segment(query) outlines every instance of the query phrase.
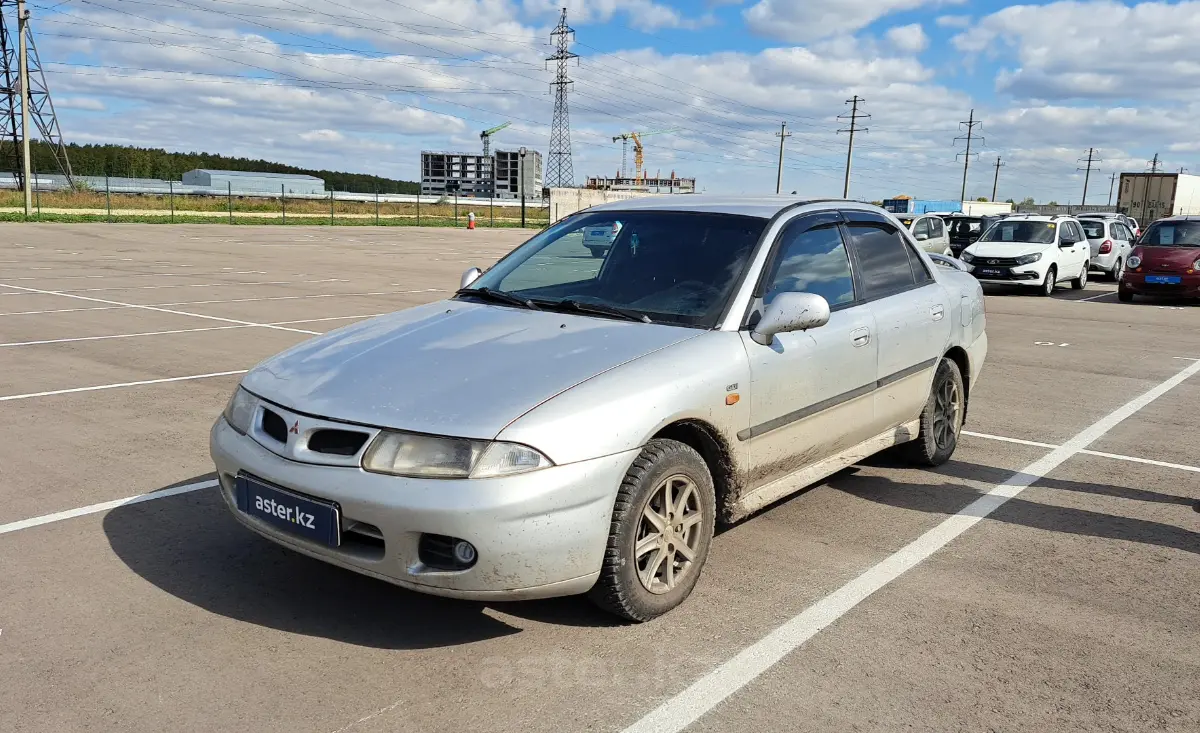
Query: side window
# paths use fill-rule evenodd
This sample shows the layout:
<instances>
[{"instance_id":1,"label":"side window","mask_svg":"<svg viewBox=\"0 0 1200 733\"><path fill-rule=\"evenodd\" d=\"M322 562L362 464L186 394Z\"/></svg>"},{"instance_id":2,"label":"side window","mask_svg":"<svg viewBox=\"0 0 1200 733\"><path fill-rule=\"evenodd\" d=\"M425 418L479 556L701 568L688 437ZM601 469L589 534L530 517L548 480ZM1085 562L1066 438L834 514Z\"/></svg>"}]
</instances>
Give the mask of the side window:
<instances>
[{"instance_id":1,"label":"side window","mask_svg":"<svg viewBox=\"0 0 1200 733\"><path fill-rule=\"evenodd\" d=\"M931 236L930 227L930 218L924 217L917 221L912 231L914 238L924 235L927 238Z\"/></svg>"},{"instance_id":2,"label":"side window","mask_svg":"<svg viewBox=\"0 0 1200 733\"><path fill-rule=\"evenodd\" d=\"M832 307L854 301L853 280L848 255L837 224L803 230L803 225L797 225L783 233L769 286L764 297L764 304L768 304L781 292L809 292L824 297Z\"/></svg>"},{"instance_id":3,"label":"side window","mask_svg":"<svg viewBox=\"0 0 1200 733\"><path fill-rule=\"evenodd\" d=\"M914 280L917 285L922 285L932 280L931 276L920 256L912 247L906 246L906 250L909 258Z\"/></svg>"},{"instance_id":4,"label":"side window","mask_svg":"<svg viewBox=\"0 0 1200 733\"><path fill-rule=\"evenodd\" d=\"M929 217L930 227L930 237L935 239L940 238L944 235L944 225L942 220L937 217Z\"/></svg>"},{"instance_id":5,"label":"side window","mask_svg":"<svg viewBox=\"0 0 1200 733\"><path fill-rule=\"evenodd\" d=\"M1129 241L1133 239L1132 233L1122 222L1117 224L1119 234L1118 238L1124 240Z\"/></svg>"},{"instance_id":6,"label":"side window","mask_svg":"<svg viewBox=\"0 0 1200 733\"><path fill-rule=\"evenodd\" d=\"M857 257L865 299L878 298L911 288L916 284L906 245L898 231L886 223L856 222L847 226Z\"/></svg>"},{"instance_id":7,"label":"side window","mask_svg":"<svg viewBox=\"0 0 1200 733\"><path fill-rule=\"evenodd\" d=\"M1073 231L1075 235L1075 239L1078 241L1085 241L1086 237L1083 232L1080 226L1077 222L1070 222Z\"/></svg>"}]
</instances>

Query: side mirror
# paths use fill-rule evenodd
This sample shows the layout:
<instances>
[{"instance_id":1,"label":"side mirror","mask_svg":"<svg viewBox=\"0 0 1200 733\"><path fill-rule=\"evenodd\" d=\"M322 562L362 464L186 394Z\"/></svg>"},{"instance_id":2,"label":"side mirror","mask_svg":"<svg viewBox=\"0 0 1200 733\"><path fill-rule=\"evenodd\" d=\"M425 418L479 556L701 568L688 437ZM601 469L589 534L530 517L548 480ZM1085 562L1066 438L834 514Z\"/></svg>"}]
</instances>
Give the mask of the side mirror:
<instances>
[{"instance_id":1,"label":"side mirror","mask_svg":"<svg viewBox=\"0 0 1200 733\"><path fill-rule=\"evenodd\" d=\"M929 258L937 265L950 269L966 272L966 266L957 259L940 254L934 253L926 253Z\"/></svg>"},{"instance_id":2,"label":"side mirror","mask_svg":"<svg viewBox=\"0 0 1200 733\"><path fill-rule=\"evenodd\" d=\"M1060 237L1059 244L1060 248L1070 247L1074 246L1078 242L1068 237Z\"/></svg>"},{"instance_id":3,"label":"side mirror","mask_svg":"<svg viewBox=\"0 0 1200 733\"><path fill-rule=\"evenodd\" d=\"M468 287L482 275L482 270L476 267L473 267L466 270L462 275L460 281L460 289Z\"/></svg>"},{"instance_id":4,"label":"side mirror","mask_svg":"<svg viewBox=\"0 0 1200 733\"><path fill-rule=\"evenodd\" d=\"M830 308L826 299L816 294L787 292L777 295L771 303L766 307L764 315L751 332L751 337L756 343L766 346L771 344L775 334L805 330L826 325L830 318Z\"/></svg>"},{"instance_id":5,"label":"side mirror","mask_svg":"<svg viewBox=\"0 0 1200 733\"><path fill-rule=\"evenodd\" d=\"M927 241L930 237L926 234L922 233L915 236L915 241Z\"/></svg>"}]
</instances>

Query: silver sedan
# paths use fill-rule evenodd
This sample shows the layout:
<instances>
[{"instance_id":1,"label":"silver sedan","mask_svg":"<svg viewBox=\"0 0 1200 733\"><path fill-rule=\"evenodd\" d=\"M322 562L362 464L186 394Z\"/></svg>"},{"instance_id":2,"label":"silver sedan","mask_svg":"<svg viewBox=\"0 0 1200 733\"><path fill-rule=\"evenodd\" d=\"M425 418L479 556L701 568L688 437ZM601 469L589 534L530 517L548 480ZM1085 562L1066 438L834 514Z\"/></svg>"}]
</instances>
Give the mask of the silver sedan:
<instances>
[{"instance_id":1,"label":"silver sedan","mask_svg":"<svg viewBox=\"0 0 1200 733\"><path fill-rule=\"evenodd\" d=\"M484 272L468 270L455 297L348 326L292 348L249 371L210 434L223 496L240 523L282 545L333 564L418 591L461 598L509 600L586 593L601 607L632 620L646 621L682 603L699 580L718 523L738 520L880 450L892 449L919 465L939 465L953 454L987 347L981 288L954 260L923 253L900 223L880 208L848 202L663 195L595 207L547 228ZM586 231L619 223L619 232L601 258L585 249Z\"/></svg>"}]
</instances>

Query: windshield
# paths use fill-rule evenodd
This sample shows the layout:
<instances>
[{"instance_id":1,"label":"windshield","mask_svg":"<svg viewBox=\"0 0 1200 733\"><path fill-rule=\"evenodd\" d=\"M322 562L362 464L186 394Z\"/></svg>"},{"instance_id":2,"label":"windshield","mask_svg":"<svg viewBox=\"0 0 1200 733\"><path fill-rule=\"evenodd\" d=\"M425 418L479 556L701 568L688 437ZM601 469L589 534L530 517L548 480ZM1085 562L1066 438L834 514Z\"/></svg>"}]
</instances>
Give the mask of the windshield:
<instances>
[{"instance_id":1,"label":"windshield","mask_svg":"<svg viewBox=\"0 0 1200 733\"><path fill-rule=\"evenodd\" d=\"M1056 225L1051 222L1002 220L994 224L985 232L980 241L987 242L1005 242L1038 243L1048 244L1054 242L1056 230Z\"/></svg>"},{"instance_id":2,"label":"windshield","mask_svg":"<svg viewBox=\"0 0 1200 733\"><path fill-rule=\"evenodd\" d=\"M1200 247L1200 221L1176 221L1174 222L1161 222L1152 224L1138 241L1138 245L1153 246L1184 247Z\"/></svg>"},{"instance_id":3,"label":"windshield","mask_svg":"<svg viewBox=\"0 0 1200 733\"><path fill-rule=\"evenodd\" d=\"M768 221L757 217L687 212L643 211L622 212L614 234L615 215L600 212L568 218L525 243L472 284L471 289L486 288L513 294L542 306L552 306L563 300L619 308L647 316L653 321L709 328L715 326Z\"/></svg>"},{"instance_id":4,"label":"windshield","mask_svg":"<svg viewBox=\"0 0 1200 733\"><path fill-rule=\"evenodd\" d=\"M1101 239L1105 238L1105 229L1103 221L1080 219L1080 222L1088 239Z\"/></svg>"}]
</instances>

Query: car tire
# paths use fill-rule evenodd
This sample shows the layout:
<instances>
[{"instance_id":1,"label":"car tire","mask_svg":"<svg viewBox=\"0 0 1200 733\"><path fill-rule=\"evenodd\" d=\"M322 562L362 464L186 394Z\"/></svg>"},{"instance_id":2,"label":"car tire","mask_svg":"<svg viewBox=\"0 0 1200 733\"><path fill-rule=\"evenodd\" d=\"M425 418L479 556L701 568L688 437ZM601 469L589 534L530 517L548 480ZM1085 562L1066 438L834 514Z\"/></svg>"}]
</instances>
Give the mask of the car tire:
<instances>
[{"instance_id":1,"label":"car tire","mask_svg":"<svg viewBox=\"0 0 1200 733\"><path fill-rule=\"evenodd\" d=\"M1057 270L1055 265L1051 265L1047 272L1044 280L1039 290L1039 295L1046 297L1051 296L1057 283Z\"/></svg>"},{"instance_id":2,"label":"car tire","mask_svg":"<svg viewBox=\"0 0 1200 733\"><path fill-rule=\"evenodd\" d=\"M1090 263L1085 262L1081 271L1078 277L1071 280L1071 285L1074 290L1083 290L1086 286L1088 279L1088 274Z\"/></svg>"},{"instance_id":3,"label":"car tire","mask_svg":"<svg viewBox=\"0 0 1200 733\"><path fill-rule=\"evenodd\" d=\"M1122 276L1124 271L1124 262L1122 259L1118 258L1112 270L1109 274L1109 276L1113 282L1120 282Z\"/></svg>"},{"instance_id":4,"label":"car tire","mask_svg":"<svg viewBox=\"0 0 1200 733\"><path fill-rule=\"evenodd\" d=\"M916 439L899 446L899 453L907 462L924 467L940 466L948 461L955 451L965 415L965 391L963 377L957 364L948 358L942 358L936 369L929 397L920 417L920 429Z\"/></svg>"},{"instance_id":5,"label":"car tire","mask_svg":"<svg viewBox=\"0 0 1200 733\"><path fill-rule=\"evenodd\" d=\"M604 256L605 249L598 247L588 247L589 250L593 258L600 258Z\"/></svg>"},{"instance_id":6,"label":"car tire","mask_svg":"<svg viewBox=\"0 0 1200 733\"><path fill-rule=\"evenodd\" d=\"M1117 294L1119 301L1125 303L1131 303L1134 301L1134 297L1133 293L1125 289L1119 287Z\"/></svg>"},{"instance_id":7,"label":"car tire","mask_svg":"<svg viewBox=\"0 0 1200 733\"><path fill-rule=\"evenodd\" d=\"M673 440L655 439L648 442L627 472L618 491L599 579L589 593L590 600L600 608L630 621L645 622L664 614L682 603L691 593L705 564L715 529L716 503L713 479L702 457L691 447ZM660 510L667 512L668 531L662 531ZM692 555L690 561L678 547L685 547ZM673 507L666 506L668 496Z\"/></svg>"}]
</instances>

